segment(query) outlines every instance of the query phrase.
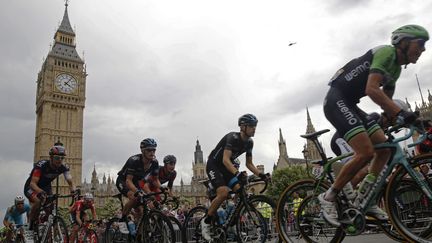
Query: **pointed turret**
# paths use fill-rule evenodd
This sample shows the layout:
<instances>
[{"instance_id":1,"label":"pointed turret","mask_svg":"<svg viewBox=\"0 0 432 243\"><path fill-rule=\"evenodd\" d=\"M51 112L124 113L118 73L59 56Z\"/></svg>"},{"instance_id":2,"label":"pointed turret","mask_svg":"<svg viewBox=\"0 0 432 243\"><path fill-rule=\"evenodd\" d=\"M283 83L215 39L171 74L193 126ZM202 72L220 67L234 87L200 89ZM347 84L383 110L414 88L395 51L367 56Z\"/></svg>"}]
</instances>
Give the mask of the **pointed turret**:
<instances>
[{"instance_id":1,"label":"pointed turret","mask_svg":"<svg viewBox=\"0 0 432 243\"><path fill-rule=\"evenodd\" d=\"M196 146L194 154L195 159L194 163L197 164L202 164L204 163L203 154L203 150L202 152L201 147L199 143L199 141L197 138L196 145Z\"/></svg>"},{"instance_id":2,"label":"pointed turret","mask_svg":"<svg viewBox=\"0 0 432 243\"><path fill-rule=\"evenodd\" d=\"M51 56L84 64L83 60L81 58L78 54L75 48L76 45L75 40L75 34L71 26L68 15L68 4L66 0L65 6L65 10L63 18L61 23L54 35L54 44L49 54ZM58 65L64 65L66 64L58 61Z\"/></svg>"},{"instance_id":3,"label":"pointed turret","mask_svg":"<svg viewBox=\"0 0 432 243\"><path fill-rule=\"evenodd\" d=\"M68 15L68 10L67 12L68 6L68 2L66 1L65 5L65 9L62 21L58 29L58 31L63 32L63 33L75 36L75 34L71 26Z\"/></svg>"},{"instance_id":4,"label":"pointed turret","mask_svg":"<svg viewBox=\"0 0 432 243\"><path fill-rule=\"evenodd\" d=\"M106 176L104 172L103 178L103 182L101 183L106 184Z\"/></svg>"},{"instance_id":5,"label":"pointed turret","mask_svg":"<svg viewBox=\"0 0 432 243\"><path fill-rule=\"evenodd\" d=\"M279 139L278 143L279 151L279 157L277 163L277 168L284 168L289 166L289 159L287 151L285 139L283 137L281 128L279 128Z\"/></svg>"},{"instance_id":6,"label":"pointed turret","mask_svg":"<svg viewBox=\"0 0 432 243\"><path fill-rule=\"evenodd\" d=\"M309 140L308 139L303 151L304 155L307 155L308 160L315 160L320 158L319 152L315 146L312 141ZM312 133L316 132L316 131L312 123L308 107L306 107L307 117L307 121L306 134Z\"/></svg>"}]
</instances>

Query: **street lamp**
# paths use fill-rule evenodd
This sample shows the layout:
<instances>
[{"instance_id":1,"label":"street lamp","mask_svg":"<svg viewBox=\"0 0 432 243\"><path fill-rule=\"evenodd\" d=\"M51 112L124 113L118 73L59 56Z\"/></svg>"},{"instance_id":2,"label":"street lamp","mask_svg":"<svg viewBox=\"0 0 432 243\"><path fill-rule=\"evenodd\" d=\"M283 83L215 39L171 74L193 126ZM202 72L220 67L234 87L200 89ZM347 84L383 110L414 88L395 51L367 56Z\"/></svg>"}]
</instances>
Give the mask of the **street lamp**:
<instances>
[{"instance_id":1,"label":"street lamp","mask_svg":"<svg viewBox=\"0 0 432 243\"><path fill-rule=\"evenodd\" d=\"M302 152L305 160L306 166L306 168L308 176L310 176L310 173L308 161L308 155L309 151L307 149L306 145L304 145L304 148Z\"/></svg>"}]
</instances>

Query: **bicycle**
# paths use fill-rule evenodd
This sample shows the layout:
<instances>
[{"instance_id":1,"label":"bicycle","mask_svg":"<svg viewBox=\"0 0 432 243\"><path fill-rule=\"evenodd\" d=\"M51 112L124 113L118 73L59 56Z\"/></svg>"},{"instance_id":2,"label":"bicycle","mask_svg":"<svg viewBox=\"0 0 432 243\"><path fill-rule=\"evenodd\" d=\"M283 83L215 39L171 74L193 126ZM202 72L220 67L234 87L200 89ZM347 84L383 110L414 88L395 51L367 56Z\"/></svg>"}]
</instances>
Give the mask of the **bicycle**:
<instances>
[{"instance_id":1,"label":"bicycle","mask_svg":"<svg viewBox=\"0 0 432 243\"><path fill-rule=\"evenodd\" d=\"M83 223L79 229L78 232L78 237L76 238L78 243L98 243L98 238L97 233L94 229L94 224L90 221L86 221L88 222Z\"/></svg>"},{"instance_id":2,"label":"bicycle","mask_svg":"<svg viewBox=\"0 0 432 243\"><path fill-rule=\"evenodd\" d=\"M180 204L178 198L176 197L172 197L168 199L157 208L162 211L171 221L176 237L176 242L186 242L183 238L183 224L165 207L163 206L169 206L172 211L173 211L177 210Z\"/></svg>"},{"instance_id":3,"label":"bicycle","mask_svg":"<svg viewBox=\"0 0 432 243\"><path fill-rule=\"evenodd\" d=\"M227 218L223 224L214 224L212 232L213 238L212 243L227 242L228 235L231 231L231 227L235 225L236 227L236 235L235 239L239 242L265 242L267 239L267 223L262 215L253 205L259 201L252 201L253 195L248 195L246 188L247 186L247 182L246 185L241 185L239 191L230 193L237 194L236 200L232 209L228 214ZM186 216L183 228L183 236L186 241L192 240L196 242L208 242L201 236L201 221L207 213L207 208L203 206L198 206L191 209ZM209 180L201 182L209 189ZM247 181L250 183L259 181L263 181L259 177L258 179ZM264 180L265 186L261 192L265 191L268 182ZM209 195L210 199L214 198L213 195Z\"/></svg>"},{"instance_id":4,"label":"bicycle","mask_svg":"<svg viewBox=\"0 0 432 243\"><path fill-rule=\"evenodd\" d=\"M375 145L375 149L390 148L392 152L392 157L387 163L374 184L369 195L356 206L347 197L346 193L342 191L338 196L337 203L337 209L341 226L334 231L329 242L341 242L346 233L353 235L357 235L364 231L366 223L365 214L367 207L380 198L380 189L384 188L385 192L383 198L392 224L400 234L392 235L405 238L412 241L430 242L421 237L429 237L431 231L429 226L425 229L420 229L411 225L404 225L397 210L392 206L397 205L395 199L399 202L404 198L399 195L407 185L404 179L408 174L413 183L410 184L410 191L415 190L420 194L425 193L430 201L432 197L429 181L419 172L413 169L423 163L430 163L432 160L432 155L411 158L409 162L398 143L411 137L415 130L422 133L422 129L414 125L409 126L409 132L402 137L396 138L391 133L396 133L402 129L403 125L396 125L386 131L388 137L388 141L381 144ZM317 192L325 190L325 186L322 187L325 174L318 181L313 193L304 199L300 207L311 216L314 221L309 221L308 224L318 225L316 221L323 221L318 213ZM301 136L307 139L311 139L320 152L324 166L326 172L331 171L330 167L332 163L351 154L345 154L332 159L327 159L324 153L316 138L329 130L324 130L315 133ZM282 229L283 214L279 208L285 200L282 196L278 204L278 216L282 216L278 220L278 227ZM409 148L421 142L424 137L423 134L418 142L408 145ZM300 230L301 235L306 239L307 235ZM301 225L300 217L297 217L297 224ZM333 176L327 172L331 182ZM386 178L390 176L389 181L386 186ZM280 230L282 237L287 236ZM312 237L307 240L313 242ZM418 235L410 231L418 232ZM395 167L396 171L392 173Z\"/></svg>"},{"instance_id":5,"label":"bicycle","mask_svg":"<svg viewBox=\"0 0 432 243\"><path fill-rule=\"evenodd\" d=\"M40 209L38 217L33 224L33 238L34 242L41 242L45 243L50 242L69 242L69 237L68 230L66 224L62 218L57 215L57 198L67 198L76 196L74 195L64 195L54 194L52 195L47 195Z\"/></svg>"},{"instance_id":6,"label":"bicycle","mask_svg":"<svg viewBox=\"0 0 432 243\"><path fill-rule=\"evenodd\" d=\"M140 206L143 206L143 214L138 225L136 238L130 235L125 222L120 222L120 218L113 218L107 223L104 237L104 241L108 243L115 242L133 242L135 241L145 243L171 242L175 243L175 233L172 225L170 219L157 209L150 209L147 204L150 199L155 195L164 194L164 199L162 202L166 199L166 194L165 190L160 192L154 192L138 197L138 202ZM129 236L125 239L124 234L125 236L126 231ZM121 194L116 196L121 200ZM123 204L121 202L122 207L123 209Z\"/></svg>"}]
</instances>

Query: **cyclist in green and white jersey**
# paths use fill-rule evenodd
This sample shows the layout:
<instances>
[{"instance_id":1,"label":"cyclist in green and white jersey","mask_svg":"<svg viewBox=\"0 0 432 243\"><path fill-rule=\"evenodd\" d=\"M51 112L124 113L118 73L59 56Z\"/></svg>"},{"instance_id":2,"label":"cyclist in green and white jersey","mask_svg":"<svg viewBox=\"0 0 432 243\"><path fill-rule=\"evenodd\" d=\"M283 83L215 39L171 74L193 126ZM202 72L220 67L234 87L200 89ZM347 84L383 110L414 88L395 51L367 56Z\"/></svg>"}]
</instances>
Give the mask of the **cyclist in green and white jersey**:
<instances>
[{"instance_id":1,"label":"cyclist in green and white jersey","mask_svg":"<svg viewBox=\"0 0 432 243\"><path fill-rule=\"evenodd\" d=\"M372 184L390 157L390 150L386 149L374 150L373 145L387 141L383 131L377 123L366 119L367 114L356 105L362 97L368 96L388 114L391 119L397 118L406 123L414 122L417 117L415 113L401 109L392 100L396 82L401 72L401 66L416 63L420 56L425 50L425 43L429 38L429 34L424 27L417 25L405 25L392 32L391 41L392 45L379 46L369 50L364 55L350 61L342 68L338 70L329 83L330 87L324 102L324 112L326 117L349 144L355 153L351 160L344 165L335 181L328 191L319 195L324 218L330 223L336 226L341 225L338 221L336 208L334 202L339 192L367 162L373 159L369 169L369 173L360 185L359 191L368 193L367 185Z\"/></svg>"}]
</instances>

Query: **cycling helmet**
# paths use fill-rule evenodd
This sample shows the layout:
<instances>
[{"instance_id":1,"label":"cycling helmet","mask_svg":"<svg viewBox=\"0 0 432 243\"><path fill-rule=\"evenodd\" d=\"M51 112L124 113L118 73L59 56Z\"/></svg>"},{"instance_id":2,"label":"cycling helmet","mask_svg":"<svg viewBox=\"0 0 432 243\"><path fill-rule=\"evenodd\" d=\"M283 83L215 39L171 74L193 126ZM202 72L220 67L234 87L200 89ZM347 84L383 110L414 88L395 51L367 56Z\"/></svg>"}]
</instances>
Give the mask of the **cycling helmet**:
<instances>
[{"instance_id":1,"label":"cycling helmet","mask_svg":"<svg viewBox=\"0 0 432 243\"><path fill-rule=\"evenodd\" d=\"M176 161L176 157L173 155L169 155L165 156L163 160L164 164L170 164L174 163L175 165Z\"/></svg>"},{"instance_id":2,"label":"cycling helmet","mask_svg":"<svg viewBox=\"0 0 432 243\"><path fill-rule=\"evenodd\" d=\"M157 145L156 141L154 139L150 138L145 138L147 139L142 140L140 144L140 147L146 149L156 149Z\"/></svg>"},{"instance_id":3,"label":"cycling helmet","mask_svg":"<svg viewBox=\"0 0 432 243\"><path fill-rule=\"evenodd\" d=\"M424 39L425 41L429 40L429 36L428 32L424 27L417 25L406 25L399 28L392 32L391 40L391 44L393 45L397 45L400 41L406 38L413 39Z\"/></svg>"},{"instance_id":4,"label":"cycling helmet","mask_svg":"<svg viewBox=\"0 0 432 243\"><path fill-rule=\"evenodd\" d=\"M83 197L84 201L93 201L93 195L90 193L85 193L85 195Z\"/></svg>"},{"instance_id":5,"label":"cycling helmet","mask_svg":"<svg viewBox=\"0 0 432 243\"><path fill-rule=\"evenodd\" d=\"M244 125L252 126L256 126L258 122L257 117L252 114L244 114L246 115L242 115L238 120L238 124L239 126Z\"/></svg>"},{"instance_id":6,"label":"cycling helmet","mask_svg":"<svg viewBox=\"0 0 432 243\"><path fill-rule=\"evenodd\" d=\"M66 151L64 147L59 145L54 145L56 146L51 147L49 151L49 155L51 156L56 155L62 156L66 156Z\"/></svg>"},{"instance_id":7,"label":"cycling helmet","mask_svg":"<svg viewBox=\"0 0 432 243\"><path fill-rule=\"evenodd\" d=\"M23 196L20 195L16 196L16 197L14 201L15 205L16 205L21 202L22 204L24 202L25 198Z\"/></svg>"}]
</instances>

